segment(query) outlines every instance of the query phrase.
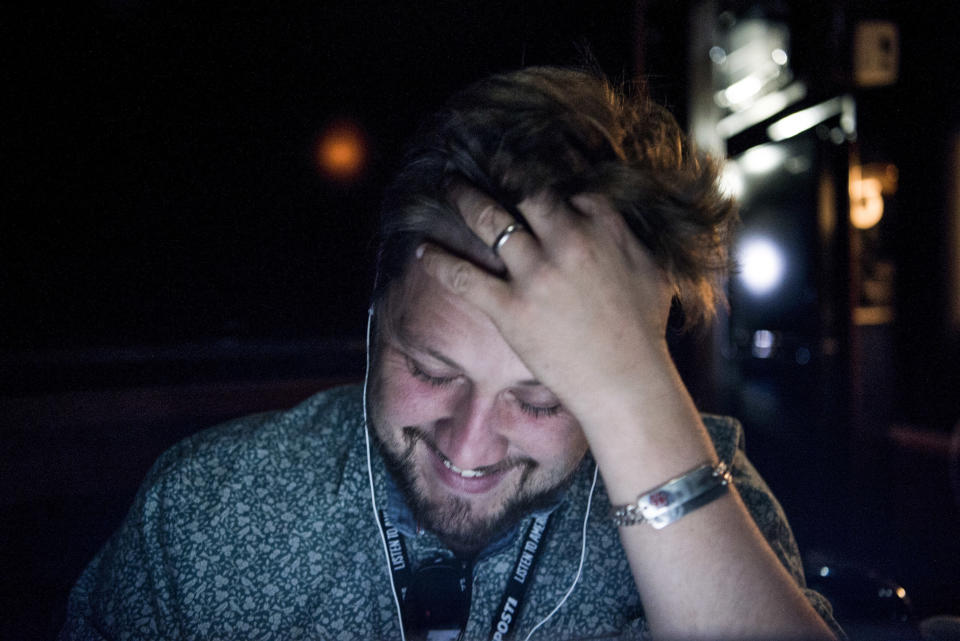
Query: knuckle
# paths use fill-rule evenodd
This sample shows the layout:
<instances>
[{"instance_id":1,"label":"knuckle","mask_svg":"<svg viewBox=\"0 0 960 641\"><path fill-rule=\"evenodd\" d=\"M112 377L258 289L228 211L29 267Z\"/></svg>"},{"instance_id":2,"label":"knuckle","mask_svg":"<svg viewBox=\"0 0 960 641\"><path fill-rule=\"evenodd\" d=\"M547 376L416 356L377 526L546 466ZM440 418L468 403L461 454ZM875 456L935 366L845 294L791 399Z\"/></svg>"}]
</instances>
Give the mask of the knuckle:
<instances>
[{"instance_id":1,"label":"knuckle","mask_svg":"<svg viewBox=\"0 0 960 641\"><path fill-rule=\"evenodd\" d=\"M488 203L480 209L476 216L475 221L478 232L486 231L492 234L498 233L497 224L497 219L498 209L496 205L492 203Z\"/></svg>"},{"instance_id":2,"label":"knuckle","mask_svg":"<svg viewBox=\"0 0 960 641\"><path fill-rule=\"evenodd\" d=\"M571 233L562 248L562 260L564 264L576 266L586 266L596 262L596 247L586 238L582 234L576 233Z\"/></svg>"},{"instance_id":3,"label":"knuckle","mask_svg":"<svg viewBox=\"0 0 960 641\"><path fill-rule=\"evenodd\" d=\"M424 270L428 273L435 276L437 269L437 261L433 251L427 249L419 258L421 264Z\"/></svg>"},{"instance_id":4,"label":"knuckle","mask_svg":"<svg viewBox=\"0 0 960 641\"><path fill-rule=\"evenodd\" d=\"M450 275L450 285L453 290L458 293L462 293L468 291L472 283L472 272L467 265L461 263L453 268Z\"/></svg>"}]
</instances>

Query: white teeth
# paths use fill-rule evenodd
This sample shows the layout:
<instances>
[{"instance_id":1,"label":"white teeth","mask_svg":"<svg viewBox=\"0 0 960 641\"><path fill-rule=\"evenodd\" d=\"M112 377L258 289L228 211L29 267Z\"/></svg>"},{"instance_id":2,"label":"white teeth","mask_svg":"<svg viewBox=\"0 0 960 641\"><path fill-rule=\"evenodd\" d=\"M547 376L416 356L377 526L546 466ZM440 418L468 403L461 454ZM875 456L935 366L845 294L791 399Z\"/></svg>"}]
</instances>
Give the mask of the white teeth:
<instances>
[{"instance_id":1,"label":"white teeth","mask_svg":"<svg viewBox=\"0 0 960 641\"><path fill-rule=\"evenodd\" d=\"M486 472L478 470L464 470L459 468L450 461L444 457L441 457L444 465L449 469L455 472L465 478L477 478L485 476Z\"/></svg>"}]
</instances>

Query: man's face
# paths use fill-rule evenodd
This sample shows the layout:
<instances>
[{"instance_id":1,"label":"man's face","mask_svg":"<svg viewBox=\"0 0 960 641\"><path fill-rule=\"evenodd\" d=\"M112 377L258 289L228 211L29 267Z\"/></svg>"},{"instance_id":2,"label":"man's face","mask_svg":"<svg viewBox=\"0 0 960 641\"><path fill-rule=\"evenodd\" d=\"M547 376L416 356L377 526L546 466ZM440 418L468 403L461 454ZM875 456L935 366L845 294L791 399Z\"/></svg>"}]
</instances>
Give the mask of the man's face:
<instances>
[{"instance_id":1,"label":"man's face","mask_svg":"<svg viewBox=\"0 0 960 641\"><path fill-rule=\"evenodd\" d=\"M561 407L554 394L538 383L485 315L449 294L414 263L403 280L392 287L378 321L378 352L371 380L371 411L373 427L386 459L422 525L438 533L452 549L473 553L529 510L550 503L565 486L588 447L577 421Z\"/></svg>"}]
</instances>

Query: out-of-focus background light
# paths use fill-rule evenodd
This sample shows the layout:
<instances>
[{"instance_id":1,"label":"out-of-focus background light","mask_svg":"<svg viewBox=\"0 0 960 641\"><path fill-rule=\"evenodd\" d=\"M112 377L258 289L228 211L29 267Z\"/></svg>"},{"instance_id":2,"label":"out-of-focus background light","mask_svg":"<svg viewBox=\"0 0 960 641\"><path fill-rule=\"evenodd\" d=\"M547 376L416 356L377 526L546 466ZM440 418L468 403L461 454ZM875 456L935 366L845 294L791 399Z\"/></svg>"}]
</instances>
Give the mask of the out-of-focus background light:
<instances>
[{"instance_id":1,"label":"out-of-focus background light","mask_svg":"<svg viewBox=\"0 0 960 641\"><path fill-rule=\"evenodd\" d=\"M785 153L783 149L776 145L770 144L763 144L752 148L744 152L739 160L739 166L745 173L752 174L762 174L767 173L778 167L784 159Z\"/></svg>"},{"instance_id":2,"label":"out-of-focus background light","mask_svg":"<svg viewBox=\"0 0 960 641\"><path fill-rule=\"evenodd\" d=\"M807 94L807 86L801 81L796 81L780 90L772 91L754 100L750 106L742 110L731 113L720 120L716 126L717 133L723 137L728 138L775 115L791 105L805 98Z\"/></svg>"},{"instance_id":3,"label":"out-of-focus background light","mask_svg":"<svg viewBox=\"0 0 960 641\"><path fill-rule=\"evenodd\" d=\"M895 165L889 164L869 164L863 167L856 163L850 166L849 177L850 219L851 223L855 228L865 230L876 226L882 218L884 211L883 195L892 195L896 193L899 173Z\"/></svg>"},{"instance_id":4,"label":"out-of-focus background light","mask_svg":"<svg viewBox=\"0 0 960 641\"><path fill-rule=\"evenodd\" d=\"M742 196L744 189L744 182L743 173L740 168L738 162L732 159L728 159L724 164L719 179L719 186L722 191L731 198L738 199Z\"/></svg>"},{"instance_id":5,"label":"out-of-focus background light","mask_svg":"<svg viewBox=\"0 0 960 641\"><path fill-rule=\"evenodd\" d=\"M884 209L881 184L877 178L865 178L855 182L850 183L851 200L850 211L850 217L852 225L859 229L868 229L876 225L882 217Z\"/></svg>"},{"instance_id":6,"label":"out-of-focus background light","mask_svg":"<svg viewBox=\"0 0 960 641\"><path fill-rule=\"evenodd\" d=\"M763 86L763 80L755 75L749 75L726 88L723 93L721 103L727 105L739 105L746 102L759 93Z\"/></svg>"},{"instance_id":7,"label":"out-of-focus background light","mask_svg":"<svg viewBox=\"0 0 960 641\"><path fill-rule=\"evenodd\" d=\"M792 74L787 66L788 59L789 35L785 27L762 20L745 19L739 22L735 37L731 37L727 47L715 46L710 49L709 56L714 66L713 72L721 82L723 88L715 93L714 100L717 106L739 112L751 108L755 101L765 95L782 88L792 80Z\"/></svg>"},{"instance_id":8,"label":"out-of-focus background light","mask_svg":"<svg viewBox=\"0 0 960 641\"><path fill-rule=\"evenodd\" d=\"M799 134L837 115L841 116L840 123L844 134L851 137L855 131L855 106L852 96L837 96L821 103L793 113L784 117L770 125L767 129L767 133L772 141L781 141Z\"/></svg>"},{"instance_id":9,"label":"out-of-focus background light","mask_svg":"<svg viewBox=\"0 0 960 641\"><path fill-rule=\"evenodd\" d=\"M343 119L335 121L328 125L321 134L317 142L316 155L318 169L328 179L338 182L352 182L359 178L367 163L368 147L364 131L355 121Z\"/></svg>"},{"instance_id":10,"label":"out-of-focus background light","mask_svg":"<svg viewBox=\"0 0 960 641\"><path fill-rule=\"evenodd\" d=\"M758 330L754 332L752 341L751 352L754 357L763 359L772 357L776 343L776 337L775 333L769 330Z\"/></svg>"},{"instance_id":11,"label":"out-of-focus background light","mask_svg":"<svg viewBox=\"0 0 960 641\"><path fill-rule=\"evenodd\" d=\"M774 291L782 281L785 269L784 258L780 249L769 239L762 237L752 237L743 240L737 253L740 270L739 277L748 291L755 296L764 296Z\"/></svg>"}]
</instances>

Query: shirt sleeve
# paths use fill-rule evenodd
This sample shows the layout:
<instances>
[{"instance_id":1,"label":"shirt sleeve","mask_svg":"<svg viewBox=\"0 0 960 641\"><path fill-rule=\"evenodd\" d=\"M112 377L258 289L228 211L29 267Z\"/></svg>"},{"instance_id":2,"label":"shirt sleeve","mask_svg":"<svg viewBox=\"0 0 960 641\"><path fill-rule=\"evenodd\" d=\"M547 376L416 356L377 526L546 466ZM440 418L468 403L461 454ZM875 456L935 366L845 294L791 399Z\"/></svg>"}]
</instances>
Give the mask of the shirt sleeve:
<instances>
[{"instance_id":1,"label":"shirt sleeve","mask_svg":"<svg viewBox=\"0 0 960 641\"><path fill-rule=\"evenodd\" d=\"M160 458L149 473L123 523L82 573L69 598L65 623L58 637L59 641L120 641L128 639L179 639L184 637L178 628L173 583L167 566L165 539L169 525L167 516L170 462L176 458L176 448Z\"/></svg>"}]
</instances>

